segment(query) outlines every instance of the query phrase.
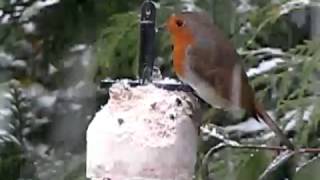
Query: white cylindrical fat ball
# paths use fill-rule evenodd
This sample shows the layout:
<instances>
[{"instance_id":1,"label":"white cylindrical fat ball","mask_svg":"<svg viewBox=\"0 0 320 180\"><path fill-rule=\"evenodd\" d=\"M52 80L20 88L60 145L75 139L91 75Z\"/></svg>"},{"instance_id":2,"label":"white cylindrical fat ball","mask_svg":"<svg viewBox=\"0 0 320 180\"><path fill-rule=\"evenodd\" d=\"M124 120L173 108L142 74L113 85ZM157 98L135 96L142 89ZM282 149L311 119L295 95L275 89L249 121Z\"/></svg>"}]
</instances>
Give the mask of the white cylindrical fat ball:
<instances>
[{"instance_id":1,"label":"white cylindrical fat ball","mask_svg":"<svg viewBox=\"0 0 320 180\"><path fill-rule=\"evenodd\" d=\"M184 92L178 91L169 91L150 85L134 87L129 87L125 83L121 82L112 86L109 91L110 97L107 105L103 106L101 110L97 113L87 129L87 177L93 179L127 180L140 179L144 180L148 179L159 180L191 180L194 172L194 167L196 162L198 131L195 114L199 106L193 97Z\"/></svg>"}]
</instances>

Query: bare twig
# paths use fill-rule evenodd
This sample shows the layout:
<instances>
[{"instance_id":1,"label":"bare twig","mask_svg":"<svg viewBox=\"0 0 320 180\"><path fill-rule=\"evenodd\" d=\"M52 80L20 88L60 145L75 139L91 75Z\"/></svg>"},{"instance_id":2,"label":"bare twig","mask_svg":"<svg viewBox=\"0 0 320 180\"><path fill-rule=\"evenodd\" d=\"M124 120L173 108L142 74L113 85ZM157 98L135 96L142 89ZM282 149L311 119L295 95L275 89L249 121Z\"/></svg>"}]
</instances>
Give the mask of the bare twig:
<instances>
[{"instance_id":1,"label":"bare twig","mask_svg":"<svg viewBox=\"0 0 320 180\"><path fill-rule=\"evenodd\" d=\"M226 148L243 149L247 149L255 151L260 150L280 151L281 153L272 161L259 178L259 180L263 180L268 179L268 178L274 171L287 162L295 155L297 154L308 153L320 153L320 148L297 148L293 150L289 149L285 146L278 146L256 145L248 145L241 144L233 140L227 138L218 130L216 130L220 128L215 128L211 129L208 127L201 127L201 131L206 134L212 137L221 141L219 144L213 147L207 152L203 158L202 163L201 169L204 173L202 174L208 174L208 170L206 165L207 165L210 158L213 154L221 150Z\"/></svg>"},{"instance_id":2,"label":"bare twig","mask_svg":"<svg viewBox=\"0 0 320 180\"><path fill-rule=\"evenodd\" d=\"M320 148L297 148L294 150L288 149L287 147L283 146L275 146L259 145L241 144L233 140L229 139L222 134L218 132L215 128L212 130L211 130L206 127L201 127L201 131L204 133L209 135L210 136L220 140L222 142L216 146L212 147L208 152L206 156L206 157L210 157L211 154L218 151L223 148L226 147L241 149L263 150L280 151L288 151L296 153L294 154L301 153L320 153Z\"/></svg>"},{"instance_id":3,"label":"bare twig","mask_svg":"<svg viewBox=\"0 0 320 180\"><path fill-rule=\"evenodd\" d=\"M291 150L284 146L276 146L256 145L228 145L227 143L226 147L236 148L241 149L245 149L262 150L280 151L289 151ZM320 153L320 148L300 148L293 151L296 153ZM292 149L291 151L293 152Z\"/></svg>"}]
</instances>

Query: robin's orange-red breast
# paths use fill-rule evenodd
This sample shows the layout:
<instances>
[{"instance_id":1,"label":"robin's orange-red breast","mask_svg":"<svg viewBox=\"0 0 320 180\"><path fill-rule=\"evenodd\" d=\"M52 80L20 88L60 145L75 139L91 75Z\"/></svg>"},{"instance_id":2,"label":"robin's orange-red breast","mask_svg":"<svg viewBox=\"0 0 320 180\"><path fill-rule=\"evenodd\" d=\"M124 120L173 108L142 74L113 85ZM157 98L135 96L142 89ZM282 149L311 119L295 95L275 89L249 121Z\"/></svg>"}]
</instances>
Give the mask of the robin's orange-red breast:
<instances>
[{"instance_id":1,"label":"robin's orange-red breast","mask_svg":"<svg viewBox=\"0 0 320 180\"><path fill-rule=\"evenodd\" d=\"M173 63L175 71L180 80L192 87L199 96L209 104L215 107L234 110L240 109L244 110L251 116L258 120L261 119L280 137L282 142L290 149L295 148L277 125L266 112L262 105L255 100L254 92L248 81L248 78L241 65L240 58L232 44L224 35L213 23L209 17L205 13L195 12L183 12L170 16L166 23L166 27L170 34L173 45Z\"/></svg>"}]
</instances>

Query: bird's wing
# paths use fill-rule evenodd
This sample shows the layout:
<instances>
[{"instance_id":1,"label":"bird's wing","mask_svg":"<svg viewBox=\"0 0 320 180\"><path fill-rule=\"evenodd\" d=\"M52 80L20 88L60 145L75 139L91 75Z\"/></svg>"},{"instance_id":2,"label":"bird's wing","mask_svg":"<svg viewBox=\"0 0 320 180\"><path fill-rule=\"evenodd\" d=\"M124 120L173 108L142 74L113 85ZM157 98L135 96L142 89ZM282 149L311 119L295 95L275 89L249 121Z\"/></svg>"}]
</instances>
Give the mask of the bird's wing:
<instances>
[{"instance_id":1,"label":"bird's wing","mask_svg":"<svg viewBox=\"0 0 320 180\"><path fill-rule=\"evenodd\" d=\"M214 50L206 48L200 48L194 47L188 52L188 56L190 59L190 68L195 72L205 81L215 88L216 92L223 98L225 99L233 105L241 108L245 110L250 114L254 106L254 94L252 89L249 84L248 79L239 61L237 54L234 54L234 52L218 52Z\"/></svg>"}]
</instances>

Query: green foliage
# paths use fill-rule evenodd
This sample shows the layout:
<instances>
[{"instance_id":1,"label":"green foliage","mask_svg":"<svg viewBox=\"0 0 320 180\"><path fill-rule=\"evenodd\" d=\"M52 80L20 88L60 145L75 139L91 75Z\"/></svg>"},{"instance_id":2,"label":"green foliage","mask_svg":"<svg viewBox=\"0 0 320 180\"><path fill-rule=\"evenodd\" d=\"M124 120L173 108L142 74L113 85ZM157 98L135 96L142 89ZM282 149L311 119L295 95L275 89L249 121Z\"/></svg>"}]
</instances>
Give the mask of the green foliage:
<instances>
[{"instance_id":1,"label":"green foliage","mask_svg":"<svg viewBox=\"0 0 320 180\"><path fill-rule=\"evenodd\" d=\"M313 180L318 180L320 175L319 169L320 167L320 160L317 158L308 162L302 167L298 170L293 179L294 180L306 180L304 179Z\"/></svg>"},{"instance_id":2,"label":"green foliage","mask_svg":"<svg viewBox=\"0 0 320 180\"><path fill-rule=\"evenodd\" d=\"M27 138L32 129L34 119L30 110L30 106L29 102L23 94L20 84L16 81L12 81L10 84L10 94L8 99L10 103L10 109L11 113L10 122L10 128L8 134L0 137L0 178L5 177L4 179L17 179L23 176L29 176L33 177L32 172L24 172L23 169L27 163L28 159L28 152L24 150L26 150L26 144ZM29 167L31 168L34 166L30 165Z\"/></svg>"},{"instance_id":3,"label":"green foliage","mask_svg":"<svg viewBox=\"0 0 320 180\"><path fill-rule=\"evenodd\" d=\"M34 118L31 112L30 111L30 103L23 93L18 81L13 80L10 85L11 85L10 90L10 95L9 100L11 104L11 105L10 109L12 113L11 122L11 132L14 137L16 137L19 142L24 147L25 137L29 135L27 134L31 131L28 129L32 128Z\"/></svg>"},{"instance_id":4,"label":"green foliage","mask_svg":"<svg viewBox=\"0 0 320 180\"><path fill-rule=\"evenodd\" d=\"M237 174L236 179L239 180L245 180L243 179L250 180L255 180L259 178L259 177L266 168L269 163L272 162L269 160L271 160L270 156L268 157L266 152L260 151L256 152L252 152L254 153L246 152L246 156L247 154L251 154L250 155L245 161L240 164L236 174Z\"/></svg>"},{"instance_id":5,"label":"green foliage","mask_svg":"<svg viewBox=\"0 0 320 180\"><path fill-rule=\"evenodd\" d=\"M76 167L70 168L68 169L65 174L63 178L63 179L72 180L86 180L85 174L86 168L86 163L84 159L82 160L84 161L81 161L74 166Z\"/></svg>"},{"instance_id":6,"label":"green foliage","mask_svg":"<svg viewBox=\"0 0 320 180\"><path fill-rule=\"evenodd\" d=\"M252 152L254 151L242 150L230 149L226 148L228 149L221 150L210 157L206 157L205 161L201 161L205 163L200 167L201 174L199 174L198 179L204 179L202 180L211 179L218 179L241 180L256 180L262 173L266 169L267 165L271 162L271 154L266 151L260 151Z\"/></svg>"},{"instance_id":7,"label":"green foliage","mask_svg":"<svg viewBox=\"0 0 320 180\"><path fill-rule=\"evenodd\" d=\"M21 169L24 164L24 160L22 150L21 152L21 147L13 141L4 141L6 142L1 142L0 151L0 179L13 180L17 180L20 176Z\"/></svg>"},{"instance_id":8,"label":"green foliage","mask_svg":"<svg viewBox=\"0 0 320 180\"><path fill-rule=\"evenodd\" d=\"M98 39L97 46L97 60L100 67L103 68L104 73L103 74L104 77L118 78L123 77L129 77L134 78L137 74L138 42L138 35L139 37L138 29L138 14L135 12L129 12L131 13L116 14L109 18L109 23L107 24L112 24L112 26L108 25L101 33Z\"/></svg>"},{"instance_id":9,"label":"green foliage","mask_svg":"<svg viewBox=\"0 0 320 180\"><path fill-rule=\"evenodd\" d=\"M318 109L320 108L319 104L320 100L317 94L318 88L318 83L316 83L318 76L320 66L319 59L319 55L320 41L306 41L306 43L298 46L290 50L289 53L292 57L292 59L289 63L290 67L295 68L294 75L291 71L291 80L288 78L283 80L289 82L295 82L294 86L299 88L294 89L287 95L281 98L281 103L280 108L288 109L289 108L294 109L298 109L300 114L299 118L303 120L303 115L306 113L310 113L310 118L307 124L301 124L301 134L299 134L298 142L303 145L308 146L314 147L319 145L319 141L317 140L316 136L318 136L319 120L320 122ZM285 75L290 72L284 72Z\"/></svg>"}]
</instances>

